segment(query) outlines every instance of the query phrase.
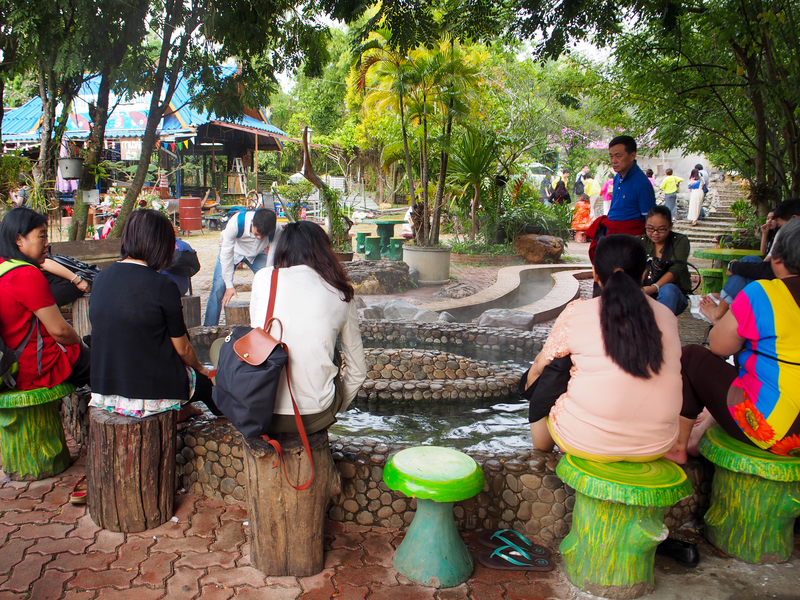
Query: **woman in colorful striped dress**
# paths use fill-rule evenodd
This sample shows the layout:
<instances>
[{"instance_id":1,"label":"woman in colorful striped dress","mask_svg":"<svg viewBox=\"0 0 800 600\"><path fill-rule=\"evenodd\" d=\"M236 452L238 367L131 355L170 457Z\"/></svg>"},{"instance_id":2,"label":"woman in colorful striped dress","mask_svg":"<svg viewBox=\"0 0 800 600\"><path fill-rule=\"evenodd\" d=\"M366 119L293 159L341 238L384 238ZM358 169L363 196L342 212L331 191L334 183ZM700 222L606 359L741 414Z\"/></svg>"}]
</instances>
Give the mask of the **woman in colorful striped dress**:
<instances>
[{"instance_id":1,"label":"woman in colorful striped dress","mask_svg":"<svg viewBox=\"0 0 800 600\"><path fill-rule=\"evenodd\" d=\"M708 349L698 346L686 346L682 353L683 405L678 442L666 457L681 463L687 459L687 447L694 423L704 406L729 435L779 455L800 457L800 219L793 219L784 226L773 247L773 269L777 279L755 281L746 286L731 304L730 310L710 332ZM738 352L737 367L732 366L722 359ZM706 429L712 422L707 418L701 429Z\"/></svg>"}]
</instances>

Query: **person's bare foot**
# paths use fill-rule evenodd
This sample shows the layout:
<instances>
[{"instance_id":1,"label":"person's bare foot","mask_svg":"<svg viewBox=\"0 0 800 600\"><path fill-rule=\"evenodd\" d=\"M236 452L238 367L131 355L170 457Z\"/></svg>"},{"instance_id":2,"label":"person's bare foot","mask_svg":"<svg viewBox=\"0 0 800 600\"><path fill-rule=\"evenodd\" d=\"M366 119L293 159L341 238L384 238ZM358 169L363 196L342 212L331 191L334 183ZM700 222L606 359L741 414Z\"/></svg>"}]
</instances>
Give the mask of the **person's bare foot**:
<instances>
[{"instance_id":1,"label":"person's bare foot","mask_svg":"<svg viewBox=\"0 0 800 600\"><path fill-rule=\"evenodd\" d=\"M693 227L697 225L697 220L693 220L695 221L692 221L691 226Z\"/></svg>"},{"instance_id":2,"label":"person's bare foot","mask_svg":"<svg viewBox=\"0 0 800 600\"><path fill-rule=\"evenodd\" d=\"M202 410L192 404L187 404L180 409L177 419L177 422L182 422L192 417L199 416L204 414Z\"/></svg>"},{"instance_id":3,"label":"person's bare foot","mask_svg":"<svg viewBox=\"0 0 800 600\"><path fill-rule=\"evenodd\" d=\"M713 299L708 296L702 298L699 305L699 311L715 325L720 320L722 315L719 315L719 306L715 303Z\"/></svg>"},{"instance_id":4,"label":"person's bare foot","mask_svg":"<svg viewBox=\"0 0 800 600\"><path fill-rule=\"evenodd\" d=\"M716 424L716 421L712 415L705 409L698 417L694 425L688 441L686 452L689 456L699 457L698 444L704 433L714 425Z\"/></svg>"}]
</instances>

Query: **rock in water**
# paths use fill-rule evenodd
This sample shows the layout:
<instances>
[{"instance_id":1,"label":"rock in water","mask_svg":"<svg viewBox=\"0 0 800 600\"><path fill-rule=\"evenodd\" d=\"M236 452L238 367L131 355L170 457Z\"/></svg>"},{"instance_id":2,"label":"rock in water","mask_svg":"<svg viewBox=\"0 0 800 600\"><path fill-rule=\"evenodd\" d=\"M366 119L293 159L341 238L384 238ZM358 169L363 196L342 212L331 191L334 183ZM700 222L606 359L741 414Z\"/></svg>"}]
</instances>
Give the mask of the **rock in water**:
<instances>
[{"instance_id":1,"label":"rock in water","mask_svg":"<svg viewBox=\"0 0 800 600\"><path fill-rule=\"evenodd\" d=\"M532 234L525 234L516 238L514 244L515 250L529 263L543 263L548 260L555 261L560 258L565 248L564 242L560 237Z\"/></svg>"},{"instance_id":2,"label":"rock in water","mask_svg":"<svg viewBox=\"0 0 800 600\"><path fill-rule=\"evenodd\" d=\"M383 319L396 320L426 322L436 322L439 318L439 314L401 300L390 300L383 306Z\"/></svg>"},{"instance_id":3,"label":"rock in water","mask_svg":"<svg viewBox=\"0 0 800 600\"><path fill-rule=\"evenodd\" d=\"M534 323L534 314L522 311L507 309L490 309L481 314L477 321L477 326L488 327L507 327L530 331Z\"/></svg>"},{"instance_id":4,"label":"rock in water","mask_svg":"<svg viewBox=\"0 0 800 600\"><path fill-rule=\"evenodd\" d=\"M411 286L409 278L409 268L407 264L401 261L375 260L373 261L356 261L346 262L342 264L355 289L355 293L359 295L382 294L391 294L406 290Z\"/></svg>"},{"instance_id":5,"label":"rock in water","mask_svg":"<svg viewBox=\"0 0 800 600\"><path fill-rule=\"evenodd\" d=\"M457 319L450 313L446 311L442 311L439 315L438 321L441 322L446 322L450 323L457 322Z\"/></svg>"},{"instance_id":6,"label":"rock in water","mask_svg":"<svg viewBox=\"0 0 800 600\"><path fill-rule=\"evenodd\" d=\"M371 305L363 309L361 312L364 319L384 319L384 313L383 306L379 304Z\"/></svg>"},{"instance_id":7,"label":"rock in water","mask_svg":"<svg viewBox=\"0 0 800 600\"><path fill-rule=\"evenodd\" d=\"M459 299L473 295L477 292L476 288L468 284L462 283L451 283L443 286L443 287L433 294L433 296L455 299Z\"/></svg>"}]
</instances>

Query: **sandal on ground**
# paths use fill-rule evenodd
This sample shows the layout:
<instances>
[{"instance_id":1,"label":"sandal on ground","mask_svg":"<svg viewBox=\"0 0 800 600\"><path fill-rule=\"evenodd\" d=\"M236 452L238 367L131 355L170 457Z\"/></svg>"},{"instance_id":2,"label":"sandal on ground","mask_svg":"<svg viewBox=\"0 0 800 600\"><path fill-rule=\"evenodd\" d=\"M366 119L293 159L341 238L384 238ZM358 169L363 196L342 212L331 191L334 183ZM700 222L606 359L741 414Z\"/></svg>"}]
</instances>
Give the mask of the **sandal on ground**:
<instances>
[{"instance_id":1,"label":"sandal on ground","mask_svg":"<svg viewBox=\"0 0 800 600\"><path fill-rule=\"evenodd\" d=\"M517 551L511 546L505 546L496 549L492 552L482 552L478 553L478 561L485 567L494 569L503 570L542 571L553 571L554 565L549 558L539 556L531 557L526 553Z\"/></svg>"},{"instance_id":2,"label":"sandal on ground","mask_svg":"<svg viewBox=\"0 0 800 600\"><path fill-rule=\"evenodd\" d=\"M494 549L506 546L510 546L518 552L526 552L532 555L547 558L551 555L550 549L530 541L524 536L515 530L505 529L492 531L484 531L478 534L477 539L479 543L488 548Z\"/></svg>"},{"instance_id":3,"label":"sandal on ground","mask_svg":"<svg viewBox=\"0 0 800 600\"><path fill-rule=\"evenodd\" d=\"M76 482L70 495L69 500L71 504L76 505L81 505L86 504L87 500L87 493L85 481L86 477L84 475ZM78 488L81 487L80 491Z\"/></svg>"}]
</instances>

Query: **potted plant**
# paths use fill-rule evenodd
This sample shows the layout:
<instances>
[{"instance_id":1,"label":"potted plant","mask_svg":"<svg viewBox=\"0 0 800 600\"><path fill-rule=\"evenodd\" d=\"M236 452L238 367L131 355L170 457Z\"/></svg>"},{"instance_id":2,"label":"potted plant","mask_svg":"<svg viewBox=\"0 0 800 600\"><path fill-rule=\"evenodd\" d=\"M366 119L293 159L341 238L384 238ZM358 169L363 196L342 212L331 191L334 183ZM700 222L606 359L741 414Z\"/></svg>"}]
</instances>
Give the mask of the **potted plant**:
<instances>
[{"instance_id":1,"label":"potted plant","mask_svg":"<svg viewBox=\"0 0 800 600\"><path fill-rule=\"evenodd\" d=\"M63 179L68 180L80 180L83 174L83 168L84 158L79 155L79 151L77 147L74 143L70 143L68 156L59 158L58 163L59 171Z\"/></svg>"}]
</instances>

